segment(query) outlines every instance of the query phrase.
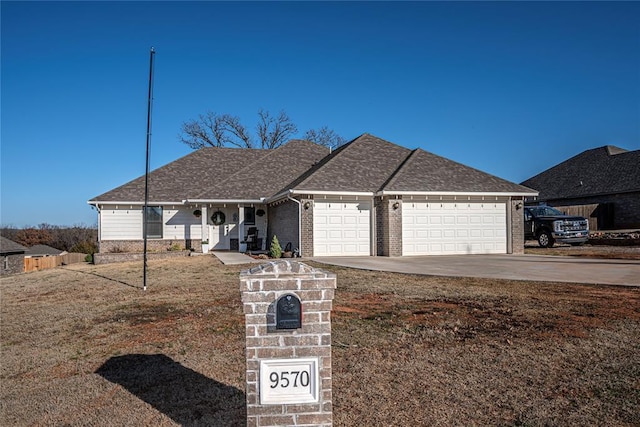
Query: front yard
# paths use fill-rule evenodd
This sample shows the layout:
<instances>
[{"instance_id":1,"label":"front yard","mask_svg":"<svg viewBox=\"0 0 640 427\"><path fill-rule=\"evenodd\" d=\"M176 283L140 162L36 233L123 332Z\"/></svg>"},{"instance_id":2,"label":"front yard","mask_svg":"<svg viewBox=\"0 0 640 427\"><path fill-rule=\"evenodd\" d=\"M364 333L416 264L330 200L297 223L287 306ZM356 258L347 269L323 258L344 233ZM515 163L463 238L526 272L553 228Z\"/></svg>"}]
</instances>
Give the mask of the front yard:
<instances>
[{"instance_id":1,"label":"front yard","mask_svg":"<svg viewBox=\"0 0 640 427\"><path fill-rule=\"evenodd\" d=\"M640 289L497 280L417 276L322 267L337 273L338 283L333 314L334 426L448 425L640 425ZM222 266L211 256L149 261L149 289L143 293L141 263L72 266L0 279L1 299L1 358L0 425L245 425L245 401L244 317L241 309L237 266Z\"/></svg>"}]
</instances>

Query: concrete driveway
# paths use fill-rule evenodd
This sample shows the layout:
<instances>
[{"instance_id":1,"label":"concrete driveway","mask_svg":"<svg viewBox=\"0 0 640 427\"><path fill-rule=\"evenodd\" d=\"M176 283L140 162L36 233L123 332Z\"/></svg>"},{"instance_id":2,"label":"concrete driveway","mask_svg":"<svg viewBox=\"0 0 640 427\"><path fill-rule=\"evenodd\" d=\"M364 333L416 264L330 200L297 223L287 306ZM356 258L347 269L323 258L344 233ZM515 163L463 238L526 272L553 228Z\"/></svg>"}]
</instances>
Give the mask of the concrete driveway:
<instances>
[{"instance_id":1,"label":"concrete driveway","mask_svg":"<svg viewBox=\"0 0 640 427\"><path fill-rule=\"evenodd\" d=\"M539 281L636 286L640 286L640 261L628 260L593 259L557 256L525 255L456 255L452 256L424 256L391 258L387 257L319 257L311 259L317 262L360 269L441 276L470 277Z\"/></svg>"}]
</instances>

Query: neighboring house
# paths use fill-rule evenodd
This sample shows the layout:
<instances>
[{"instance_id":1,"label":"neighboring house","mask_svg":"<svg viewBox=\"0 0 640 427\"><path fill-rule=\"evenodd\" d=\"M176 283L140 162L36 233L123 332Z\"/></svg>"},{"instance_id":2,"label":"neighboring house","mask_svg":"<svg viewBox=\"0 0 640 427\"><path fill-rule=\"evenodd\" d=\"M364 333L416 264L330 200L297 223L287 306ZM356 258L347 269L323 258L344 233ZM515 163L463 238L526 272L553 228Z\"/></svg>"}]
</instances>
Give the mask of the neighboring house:
<instances>
[{"instance_id":1,"label":"neighboring house","mask_svg":"<svg viewBox=\"0 0 640 427\"><path fill-rule=\"evenodd\" d=\"M200 251L203 240L214 250L244 250L248 232L257 231L260 249L267 249L273 235L277 235L283 247L289 242L305 256L354 255L379 255L390 256L435 254L523 253L523 197L538 195L535 191L419 149L411 150L365 133L334 151L307 141L294 140L274 150L259 150L224 148L203 148L149 173L149 201L147 233L149 250L163 250L174 244ZM99 252L141 251L143 235L144 176L88 201L99 211Z\"/></svg>"},{"instance_id":2,"label":"neighboring house","mask_svg":"<svg viewBox=\"0 0 640 427\"><path fill-rule=\"evenodd\" d=\"M2 262L0 273L1 276L20 273L24 272L24 256L27 248L0 235L0 255Z\"/></svg>"},{"instance_id":3,"label":"neighboring house","mask_svg":"<svg viewBox=\"0 0 640 427\"><path fill-rule=\"evenodd\" d=\"M543 203L575 213L579 213L590 219L590 229L632 229L640 228L640 150L629 151L613 146L604 146L583 152L523 182L523 185L539 191L539 196L526 199L529 201ZM582 211L574 210L579 207L585 207Z\"/></svg>"},{"instance_id":4,"label":"neighboring house","mask_svg":"<svg viewBox=\"0 0 640 427\"><path fill-rule=\"evenodd\" d=\"M27 248L27 252L25 253L25 257L39 257L60 256L66 254L67 252L52 247L47 245L39 244L41 245L34 245Z\"/></svg>"}]
</instances>

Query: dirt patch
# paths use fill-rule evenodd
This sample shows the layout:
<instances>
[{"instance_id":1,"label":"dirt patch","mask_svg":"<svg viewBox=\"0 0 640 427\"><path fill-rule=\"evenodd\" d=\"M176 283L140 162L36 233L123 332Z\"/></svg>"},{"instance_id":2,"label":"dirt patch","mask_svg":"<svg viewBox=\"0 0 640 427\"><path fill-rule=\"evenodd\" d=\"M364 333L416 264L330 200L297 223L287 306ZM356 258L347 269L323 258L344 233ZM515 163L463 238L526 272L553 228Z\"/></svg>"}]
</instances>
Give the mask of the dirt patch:
<instances>
[{"instance_id":1,"label":"dirt patch","mask_svg":"<svg viewBox=\"0 0 640 427\"><path fill-rule=\"evenodd\" d=\"M316 264L337 274L338 282L333 313L334 426L447 425L640 425L640 289L468 278L429 277L357 270ZM246 425L244 390L245 385L244 324L239 288L239 266L222 266L214 257L205 256L149 262L149 289L143 293L141 263L73 266L0 279L2 331L0 339L0 425Z\"/></svg>"}]
</instances>

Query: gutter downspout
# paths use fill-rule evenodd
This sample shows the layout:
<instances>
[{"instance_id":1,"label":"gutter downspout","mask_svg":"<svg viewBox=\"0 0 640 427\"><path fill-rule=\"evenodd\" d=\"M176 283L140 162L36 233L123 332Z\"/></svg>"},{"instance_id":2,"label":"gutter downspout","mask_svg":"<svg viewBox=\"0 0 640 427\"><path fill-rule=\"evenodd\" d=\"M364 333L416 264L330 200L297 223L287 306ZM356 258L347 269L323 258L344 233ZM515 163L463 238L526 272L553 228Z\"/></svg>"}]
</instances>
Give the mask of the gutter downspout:
<instances>
[{"instance_id":1,"label":"gutter downspout","mask_svg":"<svg viewBox=\"0 0 640 427\"><path fill-rule=\"evenodd\" d=\"M291 197L291 189L290 192L287 196L287 200L288 199L298 204L298 224L299 230L298 234L299 244L299 251L298 253L301 258L302 256L302 206L301 202Z\"/></svg>"}]
</instances>

